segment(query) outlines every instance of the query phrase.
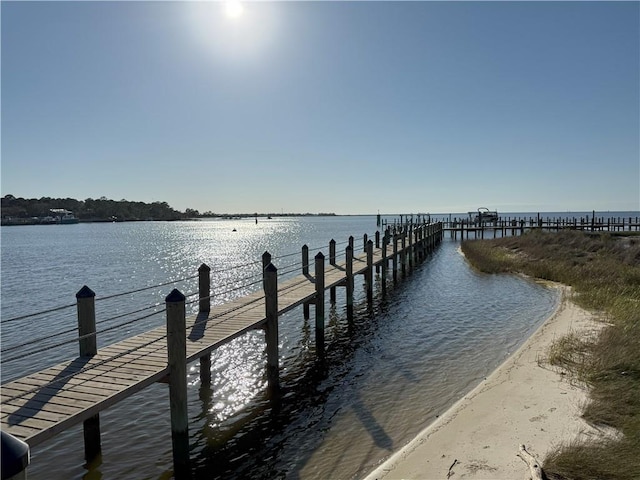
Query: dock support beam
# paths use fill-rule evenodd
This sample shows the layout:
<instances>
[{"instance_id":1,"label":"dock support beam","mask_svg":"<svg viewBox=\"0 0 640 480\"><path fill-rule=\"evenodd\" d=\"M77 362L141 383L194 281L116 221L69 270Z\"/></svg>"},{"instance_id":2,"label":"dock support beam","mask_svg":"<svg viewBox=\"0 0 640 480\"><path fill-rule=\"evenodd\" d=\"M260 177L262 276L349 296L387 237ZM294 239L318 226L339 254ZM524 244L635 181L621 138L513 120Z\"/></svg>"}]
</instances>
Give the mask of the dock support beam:
<instances>
[{"instance_id":1,"label":"dock support beam","mask_svg":"<svg viewBox=\"0 0 640 480\"><path fill-rule=\"evenodd\" d=\"M413 224L408 226L408 230L407 234L408 238L408 255L406 255L408 258L408 267L410 272L413 271L414 265L414 258L415 252L413 238L414 240L414 229Z\"/></svg>"},{"instance_id":2,"label":"dock support beam","mask_svg":"<svg viewBox=\"0 0 640 480\"><path fill-rule=\"evenodd\" d=\"M381 235L379 230L378 229L375 233L375 248L379 250L380 246ZM380 272L380 264L376 264L375 268L376 274L379 274Z\"/></svg>"},{"instance_id":3,"label":"dock support beam","mask_svg":"<svg viewBox=\"0 0 640 480\"><path fill-rule=\"evenodd\" d=\"M382 259L381 268L382 266L381 273L381 285L383 297L386 293L386 279L388 267L387 260L387 248L389 241L388 231L385 231L382 241Z\"/></svg>"},{"instance_id":4,"label":"dock support beam","mask_svg":"<svg viewBox=\"0 0 640 480\"><path fill-rule=\"evenodd\" d=\"M204 318L208 317L210 310L211 303L210 284L210 267L203 263L198 269L199 277L199 310L198 321L204 321ZM200 366L200 376L201 384L208 385L211 383L211 354L210 352L199 358Z\"/></svg>"},{"instance_id":5,"label":"dock support beam","mask_svg":"<svg viewBox=\"0 0 640 480\"><path fill-rule=\"evenodd\" d=\"M345 260L346 278L346 296L347 318L349 321L353 320L353 296L354 290L353 267L353 247L350 245L348 245L345 250L346 262Z\"/></svg>"},{"instance_id":6,"label":"dock support beam","mask_svg":"<svg viewBox=\"0 0 640 480\"><path fill-rule=\"evenodd\" d=\"M336 263L336 243L334 239L332 239L329 244L329 264L335 267ZM334 286L330 288L330 302L335 305L336 302L336 287Z\"/></svg>"},{"instance_id":7,"label":"dock support beam","mask_svg":"<svg viewBox=\"0 0 640 480\"><path fill-rule=\"evenodd\" d=\"M186 339L186 323L185 296L175 288L166 298L167 347L169 378L169 391L174 473L176 479L190 478L189 442L188 429L187 390Z\"/></svg>"},{"instance_id":8,"label":"dock support beam","mask_svg":"<svg viewBox=\"0 0 640 480\"><path fill-rule=\"evenodd\" d=\"M392 235L393 239L393 243L392 266L392 273L394 285L397 281L398 259L398 237L395 230Z\"/></svg>"},{"instance_id":9,"label":"dock support beam","mask_svg":"<svg viewBox=\"0 0 640 480\"><path fill-rule=\"evenodd\" d=\"M95 311L95 294L90 288L85 285L76 293L79 342L79 353L81 357L93 357L97 352L96 324ZM83 429L85 456L85 460L89 462L99 455L101 451L101 444L100 423L99 414L96 414L83 422Z\"/></svg>"},{"instance_id":10,"label":"dock support beam","mask_svg":"<svg viewBox=\"0 0 640 480\"><path fill-rule=\"evenodd\" d=\"M373 243L370 239L366 244L366 250L367 266L365 274L366 291L367 301L370 308L373 302Z\"/></svg>"},{"instance_id":11,"label":"dock support beam","mask_svg":"<svg viewBox=\"0 0 640 480\"><path fill-rule=\"evenodd\" d=\"M324 268L324 264L325 258L321 251L315 257L315 287L316 293L315 316L315 327L316 349L319 356L324 357L324 339L325 333L324 328L325 324L324 319L324 308L325 302L324 293L325 289Z\"/></svg>"},{"instance_id":12,"label":"dock support beam","mask_svg":"<svg viewBox=\"0 0 640 480\"><path fill-rule=\"evenodd\" d=\"M407 258L406 249L406 240L407 236L406 231L406 227L402 227L401 234L401 247L400 258L401 270L403 278L406 276L406 262Z\"/></svg>"},{"instance_id":13,"label":"dock support beam","mask_svg":"<svg viewBox=\"0 0 640 480\"><path fill-rule=\"evenodd\" d=\"M302 248L302 271L303 275L309 275L309 249L307 245L305 243Z\"/></svg>"},{"instance_id":14,"label":"dock support beam","mask_svg":"<svg viewBox=\"0 0 640 480\"><path fill-rule=\"evenodd\" d=\"M265 331L267 354L267 372L268 386L272 393L279 391L279 366L278 343L278 310L277 269L271 262L264 270L265 313L266 317Z\"/></svg>"}]
</instances>

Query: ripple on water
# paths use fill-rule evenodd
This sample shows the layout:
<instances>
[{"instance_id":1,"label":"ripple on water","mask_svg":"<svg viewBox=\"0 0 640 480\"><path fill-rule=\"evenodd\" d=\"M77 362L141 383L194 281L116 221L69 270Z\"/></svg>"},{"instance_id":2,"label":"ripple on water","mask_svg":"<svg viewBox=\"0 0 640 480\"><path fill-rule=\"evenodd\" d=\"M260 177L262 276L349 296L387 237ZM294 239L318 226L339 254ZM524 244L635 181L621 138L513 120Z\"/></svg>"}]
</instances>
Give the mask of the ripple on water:
<instances>
[{"instance_id":1,"label":"ripple on water","mask_svg":"<svg viewBox=\"0 0 640 480\"><path fill-rule=\"evenodd\" d=\"M279 321L283 396L279 405L272 405L266 395L265 356L262 332L253 332L223 346L213 357L213 385L209 388L199 385L197 364L189 370L189 430L195 478L354 478L362 475L408 441L504 360L556 306L557 294L533 282L509 275L484 275L469 269L453 242L446 241L418 269L396 285L388 281L389 295L376 303L373 313L366 308L361 282L356 282L356 316L351 324L345 318L343 290L338 291L338 307L327 306L327 355L325 363L316 362L313 317L305 322L300 309L283 316ZM78 244L78 258L68 274L70 284L92 284L103 295L124 290L123 278L153 282L194 271L202 261L213 267L255 263L267 247L275 256L291 252L307 241L310 246L327 244L332 235L339 241L358 230L352 219L329 229L330 222L301 220L262 225L242 221L171 224L116 225L112 233L123 242L110 242L104 226L91 226L83 233L100 246L85 250ZM157 383L101 414L104 462L85 468L81 450L81 427L74 427L34 450L30 478L152 478L167 478L172 466L167 385ZM118 255L125 258L126 265L87 279L76 274L98 249L101 255L115 255L113 244L120 245ZM229 285L220 294L239 286L237 279L253 275L251 265L232 272L218 272L214 285ZM21 272L6 285L3 275L3 314L6 293L15 295L20 282L27 281ZM161 301L167 292L160 288L150 294L149 301ZM231 227L237 228L237 244L227 241ZM279 265L297 262L298 258L281 259ZM6 261L3 243L3 274ZM37 244L29 254L38 254ZM186 266L181 258L191 259Z\"/></svg>"}]
</instances>

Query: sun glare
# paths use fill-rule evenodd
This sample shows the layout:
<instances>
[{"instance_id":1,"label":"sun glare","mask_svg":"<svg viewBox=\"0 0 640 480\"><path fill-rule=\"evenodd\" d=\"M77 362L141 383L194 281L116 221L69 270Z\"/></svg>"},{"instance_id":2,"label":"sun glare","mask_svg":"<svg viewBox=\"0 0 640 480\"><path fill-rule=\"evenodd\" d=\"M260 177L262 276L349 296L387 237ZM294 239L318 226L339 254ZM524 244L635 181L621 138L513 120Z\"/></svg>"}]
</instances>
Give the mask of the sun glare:
<instances>
[{"instance_id":1,"label":"sun glare","mask_svg":"<svg viewBox=\"0 0 640 480\"><path fill-rule=\"evenodd\" d=\"M241 17L244 11L244 8L240 1L234 0L226 1L224 7L225 13L228 18L235 19Z\"/></svg>"},{"instance_id":2,"label":"sun glare","mask_svg":"<svg viewBox=\"0 0 640 480\"><path fill-rule=\"evenodd\" d=\"M186 31L193 35L194 40L217 60L231 61L235 64L261 61L277 39L279 14L279 2L256 2L249 4L236 0L228 1L217 1L179 2L184 6Z\"/></svg>"}]
</instances>

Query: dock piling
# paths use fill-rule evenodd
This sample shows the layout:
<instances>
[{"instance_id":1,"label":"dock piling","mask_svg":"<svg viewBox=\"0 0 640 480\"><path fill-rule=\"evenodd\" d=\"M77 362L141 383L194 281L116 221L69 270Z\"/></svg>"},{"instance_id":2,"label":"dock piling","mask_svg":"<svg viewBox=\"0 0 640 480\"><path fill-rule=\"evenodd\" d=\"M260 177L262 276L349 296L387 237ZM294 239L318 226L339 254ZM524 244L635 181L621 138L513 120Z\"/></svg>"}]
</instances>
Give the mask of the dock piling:
<instances>
[{"instance_id":1,"label":"dock piling","mask_svg":"<svg viewBox=\"0 0 640 480\"><path fill-rule=\"evenodd\" d=\"M349 321L353 320L353 296L354 290L353 267L353 249L352 245L348 245L345 250L345 254L346 258L345 265L346 301L347 317Z\"/></svg>"},{"instance_id":2,"label":"dock piling","mask_svg":"<svg viewBox=\"0 0 640 480\"><path fill-rule=\"evenodd\" d=\"M95 293L88 286L85 285L76 293L79 342L79 353L81 357L93 357L97 352L96 324L95 305ZM96 414L91 417L83 421L83 431L85 458L88 462L92 460L100 454L101 450L101 444L100 423L99 414Z\"/></svg>"},{"instance_id":3,"label":"dock piling","mask_svg":"<svg viewBox=\"0 0 640 480\"><path fill-rule=\"evenodd\" d=\"M367 302L369 307L371 307L373 302L373 241L369 239L366 245L366 249L367 267L365 272L366 292Z\"/></svg>"},{"instance_id":4,"label":"dock piling","mask_svg":"<svg viewBox=\"0 0 640 480\"><path fill-rule=\"evenodd\" d=\"M278 343L278 312L277 269L271 262L264 270L265 315L266 313L265 333L267 353L267 373L268 385L271 391L275 392L279 390L279 366Z\"/></svg>"},{"instance_id":5,"label":"dock piling","mask_svg":"<svg viewBox=\"0 0 640 480\"><path fill-rule=\"evenodd\" d=\"M198 269L199 299L200 297L199 308L199 315L200 321L204 321L201 317L208 315L211 307L210 278L210 267L203 263ZM211 383L211 352L205 354L199 359L200 365L200 376L201 384L205 384L207 385Z\"/></svg>"},{"instance_id":6,"label":"dock piling","mask_svg":"<svg viewBox=\"0 0 640 480\"><path fill-rule=\"evenodd\" d=\"M305 243L302 248L302 271L303 275L309 275L309 248Z\"/></svg>"},{"instance_id":7,"label":"dock piling","mask_svg":"<svg viewBox=\"0 0 640 480\"><path fill-rule=\"evenodd\" d=\"M324 270L324 264L325 258L321 251L315 257L315 294L316 298L315 307L315 323L316 349L319 356L324 357L324 328L325 324L324 317L324 305L325 301L324 294L325 287Z\"/></svg>"},{"instance_id":8,"label":"dock piling","mask_svg":"<svg viewBox=\"0 0 640 480\"><path fill-rule=\"evenodd\" d=\"M187 396L186 332L185 296L175 288L166 298L167 354L168 359L170 411L172 438L174 473L176 479L190 478Z\"/></svg>"},{"instance_id":9,"label":"dock piling","mask_svg":"<svg viewBox=\"0 0 640 480\"><path fill-rule=\"evenodd\" d=\"M329 246L329 264L335 267L336 263L336 243L334 239L331 239ZM330 300L331 304L336 304L336 287L332 286L330 289Z\"/></svg>"}]
</instances>

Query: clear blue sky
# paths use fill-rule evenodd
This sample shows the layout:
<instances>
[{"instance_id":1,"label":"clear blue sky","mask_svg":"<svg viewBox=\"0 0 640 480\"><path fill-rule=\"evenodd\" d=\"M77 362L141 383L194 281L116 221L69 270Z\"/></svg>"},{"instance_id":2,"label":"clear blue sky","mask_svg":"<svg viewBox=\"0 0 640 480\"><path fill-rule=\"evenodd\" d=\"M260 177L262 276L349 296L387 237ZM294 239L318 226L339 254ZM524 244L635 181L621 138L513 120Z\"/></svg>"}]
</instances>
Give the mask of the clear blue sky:
<instances>
[{"instance_id":1,"label":"clear blue sky","mask_svg":"<svg viewBox=\"0 0 640 480\"><path fill-rule=\"evenodd\" d=\"M640 4L636 2L348 2L244 2L241 16L229 18L222 3L186 2L2 2L2 195L124 199L144 202L167 201L173 208L220 212L333 212L340 213L462 212L484 206L502 211L640 210Z\"/></svg>"}]
</instances>

